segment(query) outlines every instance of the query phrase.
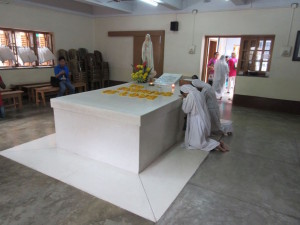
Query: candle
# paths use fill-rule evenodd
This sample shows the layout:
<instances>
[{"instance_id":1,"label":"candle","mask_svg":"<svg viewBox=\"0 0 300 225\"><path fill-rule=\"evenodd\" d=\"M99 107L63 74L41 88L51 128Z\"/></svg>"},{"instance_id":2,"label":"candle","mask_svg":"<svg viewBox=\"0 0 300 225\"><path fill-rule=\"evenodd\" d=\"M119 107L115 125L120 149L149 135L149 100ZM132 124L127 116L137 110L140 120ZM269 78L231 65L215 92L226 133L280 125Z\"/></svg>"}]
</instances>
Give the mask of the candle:
<instances>
[{"instance_id":1,"label":"candle","mask_svg":"<svg viewBox=\"0 0 300 225\"><path fill-rule=\"evenodd\" d=\"M176 88L175 87L175 84L172 84L172 89Z\"/></svg>"}]
</instances>

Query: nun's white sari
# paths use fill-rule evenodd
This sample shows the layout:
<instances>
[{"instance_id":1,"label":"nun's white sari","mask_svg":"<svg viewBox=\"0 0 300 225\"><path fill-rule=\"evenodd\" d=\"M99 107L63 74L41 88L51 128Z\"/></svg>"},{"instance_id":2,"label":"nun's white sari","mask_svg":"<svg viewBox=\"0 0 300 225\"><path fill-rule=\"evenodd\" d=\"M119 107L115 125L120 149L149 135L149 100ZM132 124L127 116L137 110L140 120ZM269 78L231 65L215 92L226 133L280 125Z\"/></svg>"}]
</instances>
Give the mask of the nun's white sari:
<instances>
[{"instance_id":1,"label":"nun's white sari","mask_svg":"<svg viewBox=\"0 0 300 225\"><path fill-rule=\"evenodd\" d=\"M204 95L208 109L210 115L211 125L211 130L212 132L216 132L220 130L224 133L233 132L232 125L232 121L228 120L220 119L220 112L218 103L216 97L215 92L210 85L198 79L196 79L192 81L193 86L197 87L198 88L202 88L202 89L201 93Z\"/></svg>"},{"instance_id":2,"label":"nun's white sari","mask_svg":"<svg viewBox=\"0 0 300 225\"><path fill-rule=\"evenodd\" d=\"M198 149L206 151L210 151L216 148L220 143L207 137L210 135L211 127L209 113L204 98L201 94L197 89L190 85L184 85L181 87L181 91L188 94L183 100L182 110L187 114L187 125L185 135L185 147L188 149Z\"/></svg>"},{"instance_id":3,"label":"nun's white sari","mask_svg":"<svg viewBox=\"0 0 300 225\"><path fill-rule=\"evenodd\" d=\"M215 92L210 85L204 82L199 80L200 79L196 79L192 81L192 83L193 85L198 88L202 88L202 89L201 93L204 95L209 113L210 115L211 127L211 131L215 132L221 130L219 105L217 101Z\"/></svg>"},{"instance_id":4,"label":"nun's white sari","mask_svg":"<svg viewBox=\"0 0 300 225\"><path fill-rule=\"evenodd\" d=\"M217 61L214 67L214 73L213 88L215 91L218 99L222 97L223 92L225 84L226 76L229 72L229 68L225 60L225 56L223 54L220 59L220 60Z\"/></svg>"}]
</instances>

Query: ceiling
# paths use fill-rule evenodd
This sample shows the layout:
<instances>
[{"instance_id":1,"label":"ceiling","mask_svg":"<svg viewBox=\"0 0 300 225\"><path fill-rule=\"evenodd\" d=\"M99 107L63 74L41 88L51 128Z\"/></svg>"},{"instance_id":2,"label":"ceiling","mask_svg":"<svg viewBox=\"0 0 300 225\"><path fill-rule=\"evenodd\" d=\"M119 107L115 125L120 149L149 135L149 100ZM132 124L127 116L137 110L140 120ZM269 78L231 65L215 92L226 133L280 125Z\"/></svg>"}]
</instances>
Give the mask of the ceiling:
<instances>
[{"instance_id":1,"label":"ceiling","mask_svg":"<svg viewBox=\"0 0 300 225\"><path fill-rule=\"evenodd\" d=\"M300 6L300 0L160 0L161 3L156 7L150 5L145 3L140 0L121 0L121 2L115 2L111 0L50 0L0 0L0 3L33 5L41 7L52 8L56 10L66 11L93 17L101 17L125 15L137 15L156 14L179 13L191 13L193 9L197 9L199 12L222 11L265 8L277 8L279 7L290 8L292 3L298 3Z\"/></svg>"}]
</instances>

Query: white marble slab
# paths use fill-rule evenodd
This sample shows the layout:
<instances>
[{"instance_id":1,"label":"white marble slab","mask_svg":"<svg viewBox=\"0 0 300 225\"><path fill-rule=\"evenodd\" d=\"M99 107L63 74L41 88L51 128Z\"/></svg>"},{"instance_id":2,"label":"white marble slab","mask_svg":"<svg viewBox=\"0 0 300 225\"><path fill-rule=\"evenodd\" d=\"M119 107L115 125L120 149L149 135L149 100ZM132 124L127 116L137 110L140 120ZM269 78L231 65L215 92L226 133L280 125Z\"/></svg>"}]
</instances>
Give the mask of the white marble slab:
<instances>
[{"instance_id":1,"label":"white marble slab","mask_svg":"<svg viewBox=\"0 0 300 225\"><path fill-rule=\"evenodd\" d=\"M143 184L148 197L155 216L157 220L161 217L178 195L197 169L202 162L208 154L208 152L197 150L187 150L182 147L182 143L175 146L169 151L164 155L157 160L139 175Z\"/></svg>"},{"instance_id":2,"label":"white marble slab","mask_svg":"<svg viewBox=\"0 0 300 225\"><path fill-rule=\"evenodd\" d=\"M138 215L155 222L162 216L180 192L186 183L194 173L208 153L200 151L189 151L182 149L179 144L172 148L164 155L157 160L141 173L137 174L125 171L100 162L71 153L55 147L52 142L55 140L55 135L50 135L43 138L0 152L1 155L68 184L99 198L125 209Z\"/></svg>"},{"instance_id":3,"label":"white marble slab","mask_svg":"<svg viewBox=\"0 0 300 225\"><path fill-rule=\"evenodd\" d=\"M171 85L177 83L182 76L182 74L175 74L165 73L163 74L159 77L159 78L155 80L155 84L162 85Z\"/></svg>"},{"instance_id":4,"label":"white marble slab","mask_svg":"<svg viewBox=\"0 0 300 225\"><path fill-rule=\"evenodd\" d=\"M107 88L85 92L74 95L70 95L51 99L51 108L68 109L68 111L79 112L86 115L91 115L112 120L112 119L123 122L126 120L126 123L131 123L135 125L141 125L141 118L156 110L165 108L168 110L167 106L176 101L180 101L180 90L178 84L174 90L173 88L174 95L167 97L163 96L159 96L154 100L135 98L125 96L123 97L116 94L111 95L102 93L105 89L114 90L120 87L128 87L132 84L130 83ZM155 86L149 86L149 84L138 84L144 86L146 90L157 91L171 92L172 90L171 86L165 86L161 87Z\"/></svg>"},{"instance_id":5,"label":"white marble slab","mask_svg":"<svg viewBox=\"0 0 300 225\"><path fill-rule=\"evenodd\" d=\"M152 101L138 98L122 97L117 94L111 95L102 93L104 89L57 98L51 100L51 105L54 111L57 147L111 165L137 174L142 171L169 148L180 140L182 135L183 119L183 114L181 108L182 101L179 95L179 86L174 89L174 95L169 97L161 96ZM171 91L172 87L152 87L147 84L143 84L147 90ZM130 84L123 84L109 89L115 89L126 86L130 86Z\"/></svg>"}]
</instances>

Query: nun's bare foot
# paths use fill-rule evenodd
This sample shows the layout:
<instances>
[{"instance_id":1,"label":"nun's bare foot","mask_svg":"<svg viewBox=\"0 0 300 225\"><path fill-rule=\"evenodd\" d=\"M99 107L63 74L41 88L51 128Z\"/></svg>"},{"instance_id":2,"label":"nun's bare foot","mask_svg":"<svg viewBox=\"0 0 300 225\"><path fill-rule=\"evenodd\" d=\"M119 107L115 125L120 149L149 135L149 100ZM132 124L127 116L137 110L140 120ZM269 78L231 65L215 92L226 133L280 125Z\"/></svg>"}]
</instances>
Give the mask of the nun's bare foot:
<instances>
[{"instance_id":1,"label":"nun's bare foot","mask_svg":"<svg viewBox=\"0 0 300 225\"><path fill-rule=\"evenodd\" d=\"M217 147L216 148L217 151L226 152L227 150L221 146L221 144Z\"/></svg>"},{"instance_id":2,"label":"nun's bare foot","mask_svg":"<svg viewBox=\"0 0 300 225\"><path fill-rule=\"evenodd\" d=\"M229 151L229 146L227 145L222 141L220 141L220 146L224 149L226 150L224 151Z\"/></svg>"}]
</instances>

